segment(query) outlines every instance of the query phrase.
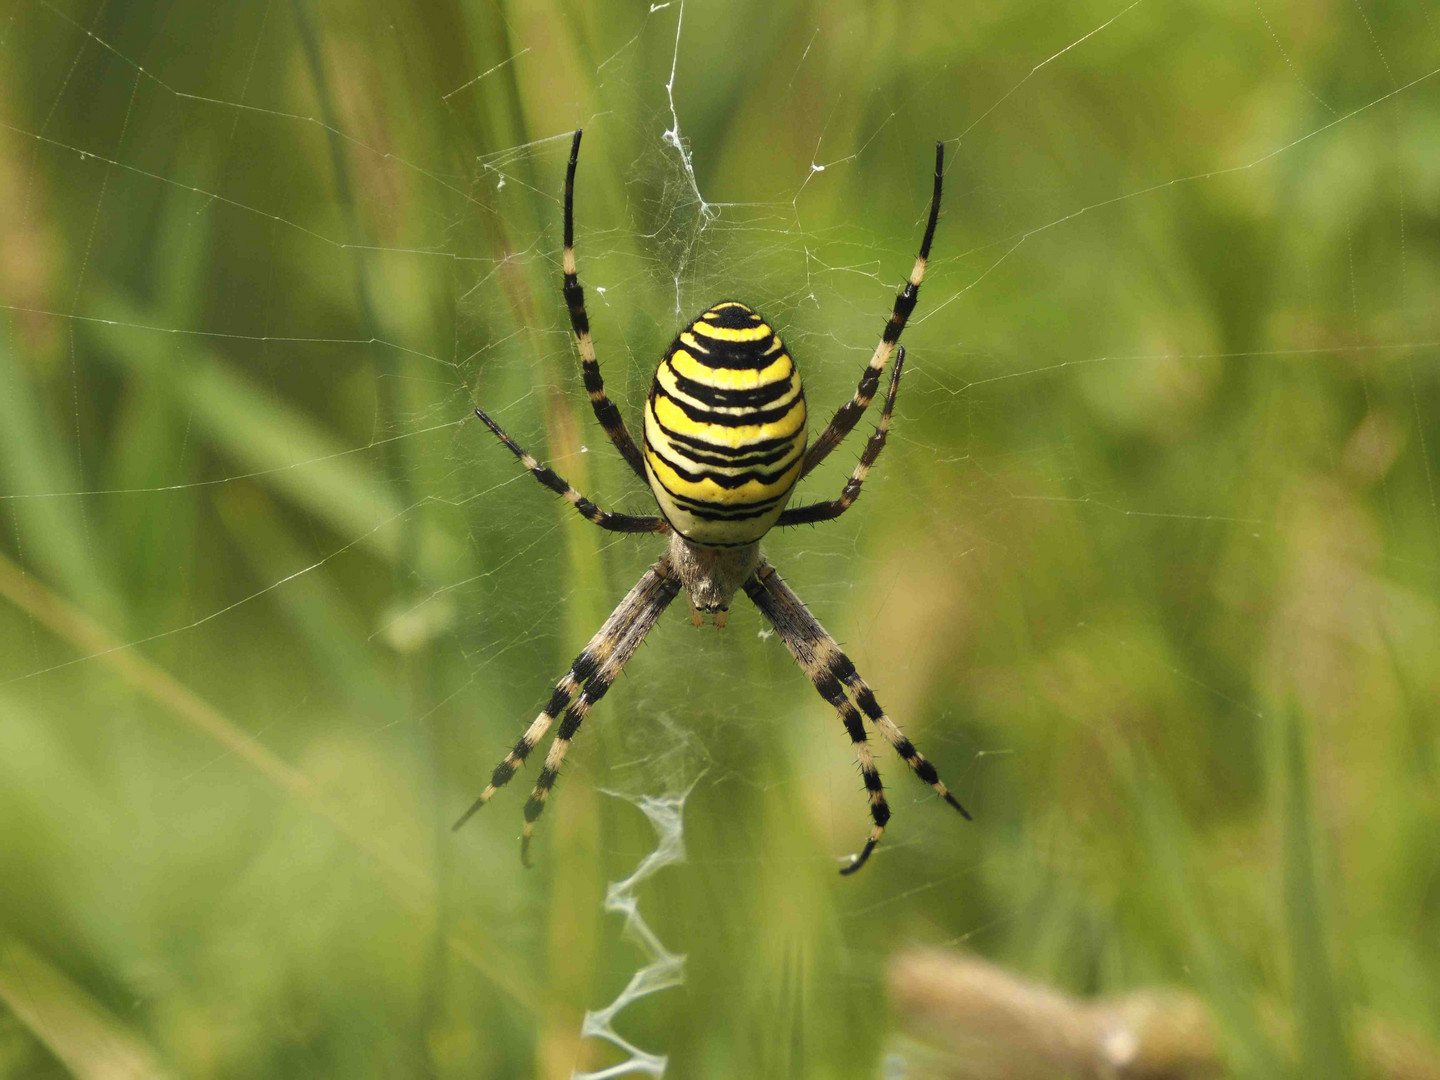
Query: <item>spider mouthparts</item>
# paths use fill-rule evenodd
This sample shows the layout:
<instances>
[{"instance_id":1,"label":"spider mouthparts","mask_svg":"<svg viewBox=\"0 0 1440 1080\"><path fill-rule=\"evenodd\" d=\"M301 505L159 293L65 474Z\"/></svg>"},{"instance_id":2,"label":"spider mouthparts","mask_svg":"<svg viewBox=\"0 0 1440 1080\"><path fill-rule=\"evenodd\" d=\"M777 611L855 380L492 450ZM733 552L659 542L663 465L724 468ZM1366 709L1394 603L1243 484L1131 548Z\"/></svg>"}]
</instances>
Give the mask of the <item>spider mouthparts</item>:
<instances>
[{"instance_id":1,"label":"spider mouthparts","mask_svg":"<svg viewBox=\"0 0 1440 1080\"><path fill-rule=\"evenodd\" d=\"M698 628L704 624L706 616L710 616L713 624L716 628L723 628L727 625L729 611L728 607L721 607L712 605L698 606L692 600L690 607L690 614L692 625Z\"/></svg>"}]
</instances>

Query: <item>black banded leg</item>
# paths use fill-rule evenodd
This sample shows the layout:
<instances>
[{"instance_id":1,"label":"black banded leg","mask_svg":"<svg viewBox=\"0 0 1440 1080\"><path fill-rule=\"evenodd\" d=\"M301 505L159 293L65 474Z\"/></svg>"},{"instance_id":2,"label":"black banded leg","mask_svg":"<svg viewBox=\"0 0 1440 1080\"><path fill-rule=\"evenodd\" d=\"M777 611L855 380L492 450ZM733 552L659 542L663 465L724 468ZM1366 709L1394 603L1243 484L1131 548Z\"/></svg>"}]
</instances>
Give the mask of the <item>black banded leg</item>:
<instances>
[{"instance_id":1,"label":"black banded leg","mask_svg":"<svg viewBox=\"0 0 1440 1080\"><path fill-rule=\"evenodd\" d=\"M819 522L833 519L841 515L858 499L864 482L886 443L905 357L905 348L898 348L885 403L875 433L870 437L859 461L846 484L839 499L785 509L777 521L777 526L787 526Z\"/></svg>"},{"instance_id":2,"label":"black banded leg","mask_svg":"<svg viewBox=\"0 0 1440 1080\"><path fill-rule=\"evenodd\" d=\"M559 682L543 710L529 726L510 753L496 766L489 783L477 798L452 826L452 831L457 830L491 799L497 790L509 782L543 737L555 719L569 704L579 690L583 671L594 669L587 647L576 659L567 675Z\"/></svg>"},{"instance_id":3,"label":"black banded leg","mask_svg":"<svg viewBox=\"0 0 1440 1080\"><path fill-rule=\"evenodd\" d=\"M843 693L837 680L826 672L820 670L812 664L801 663L818 691L838 712L850 738L870 803L872 822L871 830L861 851L851 856L851 861L839 871L846 876L858 871L866 862L877 845L891 814L884 792L880 775L874 763L860 714ZM792 654L799 660L799 654L792 648Z\"/></svg>"},{"instance_id":4,"label":"black banded leg","mask_svg":"<svg viewBox=\"0 0 1440 1080\"><path fill-rule=\"evenodd\" d=\"M756 575L768 590L775 604L785 610L789 618L801 626L820 643L814 647L829 674L847 687L860 708L918 777L933 788L942 798L969 821L970 815L948 790L929 761L924 758L879 704L872 690L859 674L852 662L818 622L774 569L762 560Z\"/></svg>"},{"instance_id":5,"label":"black banded leg","mask_svg":"<svg viewBox=\"0 0 1440 1080\"><path fill-rule=\"evenodd\" d=\"M801 478L814 469L852 430L876 393L881 373L899 339L916 304L937 223L941 198L944 152L943 142L937 142L932 197L927 224L918 256L906 285L897 296L890 316L874 353L862 375L853 398L840 407L827 427L809 448L801 473Z\"/></svg>"},{"instance_id":6,"label":"black banded leg","mask_svg":"<svg viewBox=\"0 0 1440 1080\"><path fill-rule=\"evenodd\" d=\"M860 713L845 695L840 681L832 670L831 651L839 652L834 642L780 581L772 567L764 562L744 586L746 593L768 619L798 664L823 698L837 710L851 739L870 803L872 827L864 847L839 872L849 875L861 869L877 845L891 814L885 798L881 779L873 760Z\"/></svg>"},{"instance_id":7,"label":"black banded leg","mask_svg":"<svg viewBox=\"0 0 1440 1080\"><path fill-rule=\"evenodd\" d=\"M593 682L594 693L589 686L566 712L556 737L550 748L532 791L524 807L525 823L522 836L521 862L528 869L531 865L529 849L534 829L556 780L570 746L592 704L609 689L609 681L596 686Z\"/></svg>"},{"instance_id":8,"label":"black banded leg","mask_svg":"<svg viewBox=\"0 0 1440 1080\"><path fill-rule=\"evenodd\" d=\"M530 754L553 722L571 703L583 685L593 678L613 657L616 648L625 645L624 624L638 612L643 613L667 587L672 598L677 587L667 581L670 573L667 555L648 571L624 598L574 661L566 675L560 680L543 710L530 725L510 753L495 769L490 782L481 794L451 828L458 829L503 786L507 783Z\"/></svg>"},{"instance_id":9,"label":"black banded leg","mask_svg":"<svg viewBox=\"0 0 1440 1080\"><path fill-rule=\"evenodd\" d=\"M883 710L869 687L846 656L837 650L837 659L833 669L837 678L844 682L863 711L919 779L928 785L967 820L973 820L968 812L950 792L939 776L933 764L923 756L899 727Z\"/></svg>"},{"instance_id":10,"label":"black banded leg","mask_svg":"<svg viewBox=\"0 0 1440 1080\"><path fill-rule=\"evenodd\" d=\"M566 675L559 681L542 711L529 726L510 753L496 766L489 784L451 828L457 830L491 799L497 790L509 782L543 737L553 722L570 704L585 683L593 677L620 642L619 627L637 607L646 603L653 590L652 575L657 574L658 562L622 600L615 610L575 659Z\"/></svg>"},{"instance_id":11,"label":"black banded leg","mask_svg":"<svg viewBox=\"0 0 1440 1080\"><path fill-rule=\"evenodd\" d=\"M679 580L672 572L667 553L646 573L616 609L592 641L604 638L607 646L594 665L582 690L566 711L524 810L525 823L521 851L522 862L529 867L529 846L534 829L556 780L570 746L590 708L602 698L679 590Z\"/></svg>"},{"instance_id":12,"label":"black banded leg","mask_svg":"<svg viewBox=\"0 0 1440 1080\"><path fill-rule=\"evenodd\" d=\"M925 759L883 710L869 687L860 676L849 659L774 569L764 559L745 587L746 592L771 622L792 653L819 689L823 680L848 687L860 707L921 780L927 783L968 820L970 816L940 780L933 765ZM859 864L853 864L841 872L853 872ZM873 845L868 845L859 860L868 855ZM821 673L812 675L812 666Z\"/></svg>"},{"instance_id":13,"label":"black banded leg","mask_svg":"<svg viewBox=\"0 0 1440 1080\"><path fill-rule=\"evenodd\" d=\"M542 485L561 496L589 521L609 531L628 533L646 533L667 532L669 527L663 518L609 513L602 510L547 466L543 465L525 451L483 410L477 407L475 413Z\"/></svg>"},{"instance_id":14,"label":"black banded leg","mask_svg":"<svg viewBox=\"0 0 1440 1080\"><path fill-rule=\"evenodd\" d=\"M562 289L581 359L583 380L597 419L620 454L642 480L646 479L642 457L617 408L607 396L599 369L584 302L584 291L579 282L574 248L573 199L574 182L582 131L577 129L574 134L566 175L564 201L564 246L562 258L563 280Z\"/></svg>"}]
</instances>

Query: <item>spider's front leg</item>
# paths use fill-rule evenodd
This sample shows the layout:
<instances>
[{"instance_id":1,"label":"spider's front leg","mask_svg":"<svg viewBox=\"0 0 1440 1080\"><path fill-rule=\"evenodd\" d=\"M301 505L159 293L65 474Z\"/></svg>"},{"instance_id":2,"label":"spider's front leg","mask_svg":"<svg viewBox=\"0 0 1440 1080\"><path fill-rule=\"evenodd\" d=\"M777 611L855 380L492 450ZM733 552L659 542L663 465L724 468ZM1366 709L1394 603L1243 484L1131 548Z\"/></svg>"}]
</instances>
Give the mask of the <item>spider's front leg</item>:
<instances>
[{"instance_id":1,"label":"spider's front leg","mask_svg":"<svg viewBox=\"0 0 1440 1080\"><path fill-rule=\"evenodd\" d=\"M599 368L584 301L584 290L579 282L574 246L574 219L573 210L574 184L582 132L578 129L574 132L565 180L563 221L564 243L562 258L562 288L582 364L582 377L596 417L620 454L642 481L646 479L642 456L617 408L607 396Z\"/></svg>"},{"instance_id":2,"label":"spider's front leg","mask_svg":"<svg viewBox=\"0 0 1440 1080\"><path fill-rule=\"evenodd\" d=\"M917 302L937 224L942 192L944 157L944 142L937 142L936 149L932 196L926 228L917 258L907 282L895 299L891 314L882 332L882 337L860 379L853 397L838 409L830 423L813 442L807 452L800 477L809 474L848 435L872 400L877 389L882 371L896 345Z\"/></svg>"},{"instance_id":3,"label":"spider's front leg","mask_svg":"<svg viewBox=\"0 0 1440 1080\"><path fill-rule=\"evenodd\" d=\"M877 844L891 814L871 755L860 715L841 687L848 687L859 706L914 773L968 820L970 815L942 783L933 765L925 759L882 708L847 656L768 562L763 561L743 588L767 619L819 693L837 710L855 746L856 755L870 800L873 825L865 846L840 872L849 875L864 865Z\"/></svg>"}]
</instances>

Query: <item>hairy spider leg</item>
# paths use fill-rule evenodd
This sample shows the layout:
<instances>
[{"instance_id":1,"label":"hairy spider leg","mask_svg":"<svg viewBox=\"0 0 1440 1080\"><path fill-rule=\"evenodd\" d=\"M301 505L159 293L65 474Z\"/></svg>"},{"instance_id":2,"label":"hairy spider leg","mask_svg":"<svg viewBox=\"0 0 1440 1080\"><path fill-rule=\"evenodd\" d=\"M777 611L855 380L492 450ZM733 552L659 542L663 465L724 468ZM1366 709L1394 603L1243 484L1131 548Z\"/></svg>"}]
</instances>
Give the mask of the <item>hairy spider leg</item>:
<instances>
[{"instance_id":1,"label":"hairy spider leg","mask_svg":"<svg viewBox=\"0 0 1440 1080\"><path fill-rule=\"evenodd\" d=\"M902 345L897 352L885 403L875 432L868 441L860 459L843 489L839 499L786 508L775 523L780 527L825 521L839 517L858 499L864 482L886 443L905 358L905 350Z\"/></svg>"},{"instance_id":2,"label":"hairy spider leg","mask_svg":"<svg viewBox=\"0 0 1440 1080\"><path fill-rule=\"evenodd\" d=\"M933 768L880 707L868 685L860 677L848 657L768 562L763 561L744 587L748 596L768 619L791 654L824 699L837 709L853 742L870 802L873 826L864 846L840 872L848 875L862 868L875 848L890 816L879 775L871 757L858 712L841 690L842 683L849 686L860 705L920 779L932 786L951 805L969 820L969 815L947 790Z\"/></svg>"},{"instance_id":3,"label":"hairy spider leg","mask_svg":"<svg viewBox=\"0 0 1440 1080\"><path fill-rule=\"evenodd\" d=\"M663 518L610 513L602 510L547 466L539 462L525 451L482 409L475 407L476 414L506 447L514 454L537 481L566 500L586 519L606 530L627 533L648 533L667 532L670 528Z\"/></svg>"},{"instance_id":4,"label":"hairy spider leg","mask_svg":"<svg viewBox=\"0 0 1440 1080\"><path fill-rule=\"evenodd\" d=\"M584 384L589 396L595 416L620 454L640 478L646 479L641 452L628 430L618 409L607 395L599 368L584 301L584 291L579 282L574 247L573 201L574 183L582 132L578 128L574 133L566 174L564 198L564 245L562 257L563 284L562 289L581 360Z\"/></svg>"},{"instance_id":5,"label":"hairy spider leg","mask_svg":"<svg viewBox=\"0 0 1440 1080\"><path fill-rule=\"evenodd\" d=\"M575 659L564 677L558 682L544 708L526 730L509 754L495 767L490 783L451 828L459 829L509 781L534 750L556 718L570 706L578 693L586 703L580 715L603 695L680 587L671 573L667 554L643 575ZM554 782L554 774L565 754L562 750L552 769L549 758L541 775L546 791ZM571 712L567 712L556 740L573 738L574 729L567 730Z\"/></svg>"},{"instance_id":6,"label":"hairy spider leg","mask_svg":"<svg viewBox=\"0 0 1440 1080\"><path fill-rule=\"evenodd\" d=\"M916 304L937 223L942 191L944 144L937 141L932 197L927 224L918 256L908 281L898 295L880 340L860 380L853 398L840 407L827 427L809 448L800 474L802 478L814 469L851 431L874 397L881 373L899 339Z\"/></svg>"},{"instance_id":7,"label":"hairy spider leg","mask_svg":"<svg viewBox=\"0 0 1440 1080\"><path fill-rule=\"evenodd\" d=\"M570 746L590 708L603 697L678 592L681 584L674 574L667 553L643 576L597 634L612 639L612 643L579 694L570 705L564 716L524 810L525 823L522 836L521 856L523 865L529 867L529 847L532 835Z\"/></svg>"}]
</instances>

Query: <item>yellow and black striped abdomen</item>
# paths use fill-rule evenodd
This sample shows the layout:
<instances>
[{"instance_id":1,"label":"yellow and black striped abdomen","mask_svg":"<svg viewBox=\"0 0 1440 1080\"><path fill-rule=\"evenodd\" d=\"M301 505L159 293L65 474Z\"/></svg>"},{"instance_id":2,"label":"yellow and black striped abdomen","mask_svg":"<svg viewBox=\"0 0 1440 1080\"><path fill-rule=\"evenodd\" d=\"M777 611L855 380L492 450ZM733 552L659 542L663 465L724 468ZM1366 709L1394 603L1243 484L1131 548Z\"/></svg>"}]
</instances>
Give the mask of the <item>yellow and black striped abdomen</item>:
<instances>
[{"instance_id":1,"label":"yellow and black striped abdomen","mask_svg":"<svg viewBox=\"0 0 1440 1080\"><path fill-rule=\"evenodd\" d=\"M714 305L680 333L657 369L644 412L644 456L649 483L665 517L681 535L701 546L731 546L755 542L774 525L798 479L807 439L806 408L800 376L780 339L753 309L734 300Z\"/></svg>"}]
</instances>

